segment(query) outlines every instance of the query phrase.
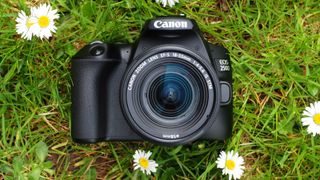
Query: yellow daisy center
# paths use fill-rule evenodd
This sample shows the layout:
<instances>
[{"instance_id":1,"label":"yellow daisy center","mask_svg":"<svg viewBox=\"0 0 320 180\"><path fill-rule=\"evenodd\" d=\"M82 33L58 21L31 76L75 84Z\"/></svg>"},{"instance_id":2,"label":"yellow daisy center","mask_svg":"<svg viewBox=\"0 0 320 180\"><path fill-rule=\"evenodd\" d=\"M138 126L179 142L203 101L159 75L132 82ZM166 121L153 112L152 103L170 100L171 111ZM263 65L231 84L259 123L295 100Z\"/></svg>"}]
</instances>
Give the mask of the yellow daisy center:
<instances>
[{"instance_id":1,"label":"yellow daisy center","mask_svg":"<svg viewBox=\"0 0 320 180\"><path fill-rule=\"evenodd\" d=\"M34 24L29 18L28 18L26 22L26 27L29 28Z\"/></svg>"},{"instance_id":2,"label":"yellow daisy center","mask_svg":"<svg viewBox=\"0 0 320 180\"><path fill-rule=\"evenodd\" d=\"M226 162L226 166L229 170L233 170L235 167L235 162L232 160L227 160Z\"/></svg>"},{"instance_id":3,"label":"yellow daisy center","mask_svg":"<svg viewBox=\"0 0 320 180\"><path fill-rule=\"evenodd\" d=\"M149 164L149 161L145 158L143 158L143 157L139 159L139 165L144 168L146 168L144 169L148 168Z\"/></svg>"},{"instance_id":4,"label":"yellow daisy center","mask_svg":"<svg viewBox=\"0 0 320 180\"><path fill-rule=\"evenodd\" d=\"M48 17L46 16L42 16L38 19L38 23L41 28L44 28L48 26L50 21Z\"/></svg>"},{"instance_id":5,"label":"yellow daisy center","mask_svg":"<svg viewBox=\"0 0 320 180\"><path fill-rule=\"evenodd\" d=\"M320 125L320 113L317 114L313 116L313 120L315 124Z\"/></svg>"}]
</instances>

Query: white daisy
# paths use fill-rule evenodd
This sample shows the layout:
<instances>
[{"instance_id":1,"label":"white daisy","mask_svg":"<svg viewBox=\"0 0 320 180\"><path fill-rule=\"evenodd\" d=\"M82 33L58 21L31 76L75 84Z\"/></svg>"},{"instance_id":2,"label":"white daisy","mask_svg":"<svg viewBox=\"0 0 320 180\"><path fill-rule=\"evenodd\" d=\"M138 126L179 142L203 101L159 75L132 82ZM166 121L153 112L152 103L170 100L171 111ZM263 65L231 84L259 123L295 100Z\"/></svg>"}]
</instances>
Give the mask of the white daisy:
<instances>
[{"instance_id":1,"label":"white daisy","mask_svg":"<svg viewBox=\"0 0 320 180\"><path fill-rule=\"evenodd\" d=\"M33 32L31 28L34 24L31 20L32 19L28 16L26 14L23 10L21 10L18 15L18 16L15 21L17 22L16 26L16 30L18 34L20 34L22 38L29 40L31 40L32 36L33 36ZM31 8L31 12L35 9Z\"/></svg>"},{"instance_id":2,"label":"white daisy","mask_svg":"<svg viewBox=\"0 0 320 180\"><path fill-rule=\"evenodd\" d=\"M316 134L320 134L320 101L319 101L312 104L311 102L310 107L306 107L304 111L303 112L303 116L306 116L301 119L302 121L303 126L308 126L307 129L308 133L313 134L314 137Z\"/></svg>"},{"instance_id":3,"label":"white daisy","mask_svg":"<svg viewBox=\"0 0 320 180\"><path fill-rule=\"evenodd\" d=\"M40 39L47 38L47 39L51 37L52 36L52 32L55 33L57 28L56 27L54 24L54 20L59 18L59 15L57 14L57 10L53 10L51 6L46 4L43 4L38 7L34 9L33 13L31 15L31 22L33 22L35 24L31 27L36 36L38 36Z\"/></svg>"},{"instance_id":4,"label":"white daisy","mask_svg":"<svg viewBox=\"0 0 320 180\"><path fill-rule=\"evenodd\" d=\"M149 160L149 156L150 157L152 153L149 150L146 154L146 152L142 150L136 150L134 156L133 154L134 162L134 170L139 169L144 173L148 175L152 173L150 172L156 172L156 167L159 165L153 160Z\"/></svg>"},{"instance_id":5,"label":"white daisy","mask_svg":"<svg viewBox=\"0 0 320 180\"><path fill-rule=\"evenodd\" d=\"M222 151L219 156L216 162L218 168L223 169L222 172L224 174L228 174L229 176L229 180L233 179L232 178L232 177L235 179L240 179L244 171L244 165L243 167L244 161L244 159L236 153L235 153L232 151L227 153L223 151Z\"/></svg>"},{"instance_id":6,"label":"white daisy","mask_svg":"<svg viewBox=\"0 0 320 180\"><path fill-rule=\"evenodd\" d=\"M172 7L176 4L174 3L179 3L179 0L156 0L157 3L159 3L159 2L163 4L163 7L166 7L167 3L170 7Z\"/></svg>"}]
</instances>

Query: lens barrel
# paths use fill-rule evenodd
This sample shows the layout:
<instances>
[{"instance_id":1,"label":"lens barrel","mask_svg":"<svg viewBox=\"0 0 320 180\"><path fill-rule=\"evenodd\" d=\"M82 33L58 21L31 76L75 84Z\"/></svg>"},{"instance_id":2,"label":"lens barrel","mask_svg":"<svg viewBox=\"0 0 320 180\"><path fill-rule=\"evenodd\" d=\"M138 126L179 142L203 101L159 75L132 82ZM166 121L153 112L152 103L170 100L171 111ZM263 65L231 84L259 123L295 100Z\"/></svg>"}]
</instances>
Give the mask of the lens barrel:
<instances>
[{"instance_id":1,"label":"lens barrel","mask_svg":"<svg viewBox=\"0 0 320 180\"><path fill-rule=\"evenodd\" d=\"M121 103L125 114L129 123L137 133L147 139L157 143L170 145L183 144L196 139L203 134L204 130L214 122L208 120L217 109L219 102L216 97L219 97L219 83L211 64L202 58L188 50L173 48L167 48L171 50L164 50L156 52L151 52L142 57L137 58L129 68L123 80L122 99Z\"/></svg>"}]
</instances>

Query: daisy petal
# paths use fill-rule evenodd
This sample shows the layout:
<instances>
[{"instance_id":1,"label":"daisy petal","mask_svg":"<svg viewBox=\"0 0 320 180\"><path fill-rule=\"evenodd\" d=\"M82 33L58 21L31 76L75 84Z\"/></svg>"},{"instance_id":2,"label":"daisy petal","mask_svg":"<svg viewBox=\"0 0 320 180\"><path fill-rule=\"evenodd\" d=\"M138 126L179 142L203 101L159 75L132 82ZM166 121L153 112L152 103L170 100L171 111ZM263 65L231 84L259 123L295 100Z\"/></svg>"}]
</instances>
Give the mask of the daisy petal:
<instances>
[{"instance_id":1,"label":"daisy petal","mask_svg":"<svg viewBox=\"0 0 320 180\"><path fill-rule=\"evenodd\" d=\"M229 179L240 179L244 171L244 165L243 167L244 161L243 157L239 156L239 153L232 150L232 151L227 152L227 153L223 151L221 152L216 162L218 168L222 169L222 174L224 175L228 175L229 177Z\"/></svg>"},{"instance_id":2,"label":"daisy petal","mask_svg":"<svg viewBox=\"0 0 320 180\"><path fill-rule=\"evenodd\" d=\"M320 134L320 126L319 119L316 117L319 117L320 113L320 101L313 103L311 103L309 107L306 107L302 115L305 116L301 118L302 124L303 126L307 126L307 131L308 133L313 135L314 136L318 134Z\"/></svg>"},{"instance_id":3,"label":"daisy petal","mask_svg":"<svg viewBox=\"0 0 320 180\"><path fill-rule=\"evenodd\" d=\"M133 160L134 162L133 167L134 165L134 170L140 169L142 172L150 176L151 172L155 173L158 166L158 164L153 160L149 160L149 159L152 154L149 150L146 154L146 152L141 150L136 150L134 155L133 156L134 160Z\"/></svg>"},{"instance_id":4,"label":"daisy petal","mask_svg":"<svg viewBox=\"0 0 320 180\"><path fill-rule=\"evenodd\" d=\"M166 7L168 4L169 7L173 7L176 3L179 3L179 0L156 0L156 3L160 3L164 6L162 7Z\"/></svg>"}]
</instances>

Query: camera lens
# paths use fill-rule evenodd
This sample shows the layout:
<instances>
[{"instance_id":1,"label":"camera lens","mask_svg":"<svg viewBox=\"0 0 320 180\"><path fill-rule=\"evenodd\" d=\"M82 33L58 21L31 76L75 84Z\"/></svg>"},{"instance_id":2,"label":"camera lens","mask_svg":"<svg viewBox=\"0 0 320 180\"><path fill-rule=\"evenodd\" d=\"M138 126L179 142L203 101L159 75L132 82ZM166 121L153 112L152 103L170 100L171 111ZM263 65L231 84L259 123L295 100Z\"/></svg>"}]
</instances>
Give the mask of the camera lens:
<instances>
[{"instance_id":1,"label":"camera lens","mask_svg":"<svg viewBox=\"0 0 320 180\"><path fill-rule=\"evenodd\" d=\"M151 140L163 144L179 144L187 142L199 137L204 130L208 126L210 117L219 101L215 98L219 82L211 66L201 61L199 57L197 58L178 52L164 52L153 54L137 60L129 69L123 81L123 86L122 107L129 123L138 134Z\"/></svg>"},{"instance_id":2,"label":"camera lens","mask_svg":"<svg viewBox=\"0 0 320 180\"><path fill-rule=\"evenodd\" d=\"M194 90L190 81L183 74L186 69L181 69L181 65L171 64L166 64L164 68L167 70L162 74L154 79L155 80L151 79L151 85L147 91L149 95L148 97L148 101L150 105L151 110L159 116L165 118L171 119L176 118L185 113L192 103Z\"/></svg>"},{"instance_id":3,"label":"camera lens","mask_svg":"<svg viewBox=\"0 0 320 180\"><path fill-rule=\"evenodd\" d=\"M192 88L188 81L183 77L177 74L173 73L162 75L156 79L155 79L150 88L150 92L149 97L151 105L153 110L160 115L170 117L176 117L180 115L185 112L190 105L192 100Z\"/></svg>"},{"instance_id":4,"label":"camera lens","mask_svg":"<svg viewBox=\"0 0 320 180\"><path fill-rule=\"evenodd\" d=\"M176 128L191 121L198 114L196 111L202 112L199 109L201 109L202 105L200 101L204 98L205 89L201 91L202 85L198 82L201 82L196 73L186 64L168 62L166 63L162 63L152 68L149 73L142 82L141 85L140 97L137 99L143 112L153 123L163 127L172 128Z\"/></svg>"}]
</instances>

